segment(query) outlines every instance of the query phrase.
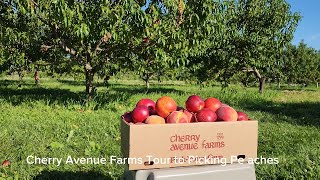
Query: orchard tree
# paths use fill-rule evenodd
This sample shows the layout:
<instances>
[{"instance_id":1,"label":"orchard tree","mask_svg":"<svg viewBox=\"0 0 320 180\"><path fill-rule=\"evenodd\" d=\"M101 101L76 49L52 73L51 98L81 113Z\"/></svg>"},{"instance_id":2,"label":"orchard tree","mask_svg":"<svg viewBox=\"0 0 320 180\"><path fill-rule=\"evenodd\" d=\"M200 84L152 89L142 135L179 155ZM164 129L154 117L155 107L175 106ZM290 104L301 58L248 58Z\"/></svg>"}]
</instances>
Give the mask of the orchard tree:
<instances>
[{"instance_id":1,"label":"orchard tree","mask_svg":"<svg viewBox=\"0 0 320 180\"><path fill-rule=\"evenodd\" d=\"M16 72L17 72L19 76L19 80L21 81L25 74L31 70L31 61L29 57L26 55L28 55L25 48L29 48L30 47L27 43L28 40L27 35L26 37L24 33L17 32L10 28L6 28L6 33L3 33L2 39L2 43L6 44L4 49L3 47L3 51L2 55L4 60L2 67L4 68L1 70L7 70L10 74ZM11 44L8 46L6 45Z\"/></svg>"},{"instance_id":2,"label":"orchard tree","mask_svg":"<svg viewBox=\"0 0 320 180\"><path fill-rule=\"evenodd\" d=\"M244 47L238 44L236 48L238 52L250 50L246 54L246 56L242 56L238 54L238 59L240 59L240 66L242 66L249 71L251 71L259 80L259 92L263 92L265 80L268 76L266 75L281 73L277 70L282 62L279 62L280 56L285 47L289 45L291 41L298 22L300 18L299 14L295 13L291 13L289 4L284 0L275 0L271 1L267 0L250 1L244 0L239 2L238 10L242 10L238 14L239 18L237 27L241 29L240 33L244 35L240 38L245 45Z\"/></svg>"},{"instance_id":3,"label":"orchard tree","mask_svg":"<svg viewBox=\"0 0 320 180\"><path fill-rule=\"evenodd\" d=\"M320 77L320 73L319 69L320 59L319 52L312 48L307 46L303 41L301 41L298 46L290 46L287 50L286 48L285 55L286 55L283 60L284 64L283 69L282 69L286 77L289 84L296 83L300 84L304 84L306 85L311 83L315 83L318 88L318 84Z\"/></svg>"},{"instance_id":4,"label":"orchard tree","mask_svg":"<svg viewBox=\"0 0 320 180\"><path fill-rule=\"evenodd\" d=\"M133 17L135 18L139 18L129 22L134 24L130 25L137 28L135 34L139 34L129 45L131 52L132 52L131 63L129 63L129 67L140 75L140 76L145 82L147 89L149 88L149 82L151 78L155 77L159 80L160 76L172 73L172 70L185 66L187 62L187 57L192 53L198 53L199 49L196 44L204 46L202 43L199 43L197 28L202 28L194 22L199 18L193 11L195 7L201 5L194 1L172 0L165 1L157 0L151 0L145 8L145 10L140 12L142 17Z\"/></svg>"},{"instance_id":5,"label":"orchard tree","mask_svg":"<svg viewBox=\"0 0 320 180\"><path fill-rule=\"evenodd\" d=\"M211 0L206 0L200 1L190 0L186 1L182 0L171 0L165 1L151 0L144 11L142 12L147 23L140 23L140 21L131 21L138 25L137 29L142 35L142 39L136 39L130 48L133 50L131 68L139 73L142 78L145 82L148 89L150 78L157 76L158 81L161 76L177 74L180 74L184 72L175 72L182 70L190 61L190 57L196 57L205 54L210 44L215 43L219 45L224 33L221 22L223 19L222 13L218 11L219 3ZM215 35L215 33L221 29L221 33Z\"/></svg>"},{"instance_id":6,"label":"orchard tree","mask_svg":"<svg viewBox=\"0 0 320 180\"><path fill-rule=\"evenodd\" d=\"M215 34L223 34L220 44L214 41L204 57L197 57L195 61L201 66L198 69L199 74L213 74L213 76L205 76L201 79L209 80L213 77L227 85L230 78L239 71L249 72L254 74L259 81L259 90L262 94L263 89L268 73L273 75L272 71L276 69L274 65L281 64L279 61L279 56L283 50L291 41L300 16L299 14L290 12L290 5L284 0L256 0L252 1L246 0L241 0L237 1L220 1L218 8L223 20L211 19L217 24L221 24L222 29L218 29Z\"/></svg>"},{"instance_id":7,"label":"orchard tree","mask_svg":"<svg viewBox=\"0 0 320 180\"><path fill-rule=\"evenodd\" d=\"M314 66L314 69L312 75L313 79L316 84L316 87L319 88L320 76L320 52L318 49L316 59Z\"/></svg>"},{"instance_id":8,"label":"orchard tree","mask_svg":"<svg viewBox=\"0 0 320 180\"><path fill-rule=\"evenodd\" d=\"M106 70L112 67L115 63L125 67L132 66L140 72L147 85L154 72L164 71L168 68L173 68L183 64L190 49L197 49L193 45L198 44L203 45L197 41L193 34L197 28L191 25L186 28L181 28L184 21L189 22L200 17L183 17L185 9L185 2L181 0L155 1L150 1L148 6L144 11L142 7L147 2L134 0L124 1L105 0L97 2L87 1L58 0L40 1L32 1L13 0L15 10L13 14L17 13L21 14L30 19L28 22L37 22L30 28L26 28L25 32L38 31L41 41L41 51L44 53L55 50L59 50L65 53L75 62L84 69L86 80L86 91L89 96L92 96L94 89L93 79L95 74L105 74ZM192 38L192 44L185 40L186 36L186 29L188 29L188 36ZM197 5L197 1L189 1L194 3L193 7Z\"/></svg>"},{"instance_id":9,"label":"orchard tree","mask_svg":"<svg viewBox=\"0 0 320 180\"><path fill-rule=\"evenodd\" d=\"M30 17L32 21L40 23L25 31L37 31L42 33L40 35L42 40L41 47L42 52L50 51L54 49L58 49L68 55L70 59L84 69L86 80L86 92L90 98L95 91L94 82L94 76L107 64L117 63L126 59L128 53L127 49L131 39L136 36L134 28L129 26L134 17L139 17L141 13L141 7L143 4L132 0L126 1L118 1L110 0L96 1L56 0L29 0L31 1L14 0L14 3L18 5L17 11L22 13L25 17Z\"/></svg>"},{"instance_id":10,"label":"orchard tree","mask_svg":"<svg viewBox=\"0 0 320 180\"><path fill-rule=\"evenodd\" d=\"M2 50L2 58L3 60L1 69L4 71L7 70L11 73L13 72L17 72L21 81L26 71L30 71L32 68L32 63L36 62L41 56L38 43L42 41L38 38L41 31L24 31L27 29L32 29L32 27L37 26L37 22L31 21L30 16L26 16L18 9L18 5L13 1L6 0L0 3L0 19L1 17L0 26L0 47Z\"/></svg>"}]
</instances>

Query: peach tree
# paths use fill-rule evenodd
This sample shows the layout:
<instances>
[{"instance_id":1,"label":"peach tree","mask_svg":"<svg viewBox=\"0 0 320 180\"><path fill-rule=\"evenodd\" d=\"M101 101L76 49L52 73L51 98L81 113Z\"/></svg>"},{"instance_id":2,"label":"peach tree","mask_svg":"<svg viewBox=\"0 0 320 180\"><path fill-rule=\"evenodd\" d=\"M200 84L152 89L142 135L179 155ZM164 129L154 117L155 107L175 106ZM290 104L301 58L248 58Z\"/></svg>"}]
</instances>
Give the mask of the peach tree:
<instances>
[{"instance_id":1,"label":"peach tree","mask_svg":"<svg viewBox=\"0 0 320 180\"><path fill-rule=\"evenodd\" d=\"M9 71L9 73L17 72L21 81L26 72L30 71L32 67L32 63L36 61L41 55L38 50L37 44L40 40L37 35L40 32L34 31L23 31L26 29L31 28L36 25L36 22L30 22L30 16L24 16L21 12L17 10L18 5L11 1L2 1L0 4L0 19L1 17L0 26L0 44L2 60L1 67L1 71Z\"/></svg>"},{"instance_id":2,"label":"peach tree","mask_svg":"<svg viewBox=\"0 0 320 180\"><path fill-rule=\"evenodd\" d=\"M194 1L172 0L164 1L160 0L156 1L152 1L124 0L117 1L111 0L96 1L54 0L30 0L26 1L20 0L12 0L10 4L15 6L13 14L19 13L28 18L30 22L36 22L32 27L20 30L24 32L39 32L36 37L41 40L40 47L42 53L46 53L55 50L65 53L66 57L83 69L86 79L86 93L91 97L95 90L94 83L94 76L97 74L107 74L106 69L112 69L115 64L121 67L130 67L136 70L145 80L147 84L150 78L154 73L184 65L188 61L187 57L191 54L197 54L201 47L206 47L205 43L200 43L200 39L201 35L196 35L203 24L197 23L202 17L191 12L195 9L200 12L199 2ZM202 16L209 14L207 10ZM44 60L51 61L50 58ZM211 1L204 1L208 3Z\"/></svg>"},{"instance_id":3,"label":"peach tree","mask_svg":"<svg viewBox=\"0 0 320 180\"><path fill-rule=\"evenodd\" d=\"M127 58L128 50L128 45L133 36L137 36L132 29L136 27L130 27L129 23L133 17L139 16L139 10L142 6L137 2L132 0L128 1L116 1L112 0L96 1L54 0L33 0L27 1L17 0L13 0L11 4L17 5L14 13L20 13L29 18L31 22L38 22L31 28L24 29L25 32L35 31L40 33L38 35L41 40L39 49L42 53L46 53L50 51L57 50L64 53L71 61L83 69L86 79L86 93L90 98L95 91L94 82L94 77L100 70L108 65L115 64ZM49 61L51 59L44 59Z\"/></svg>"},{"instance_id":4,"label":"peach tree","mask_svg":"<svg viewBox=\"0 0 320 180\"><path fill-rule=\"evenodd\" d=\"M310 47L309 47L302 41L296 46L292 45L287 48L284 53L285 55L283 58L283 65L281 69L288 84L303 84L307 85L313 83L315 83L318 88L318 84L320 79L320 53L314 49Z\"/></svg>"},{"instance_id":5,"label":"peach tree","mask_svg":"<svg viewBox=\"0 0 320 180\"><path fill-rule=\"evenodd\" d=\"M211 43L216 43L221 36L213 34L222 27L217 19L223 20L220 12L216 11L217 3L211 0L197 1L170 0L166 1L156 0L151 0L143 9L142 14L147 23L139 23L142 21L131 21L138 27L137 30L142 35L137 37L129 46L132 50L132 61L129 65L131 69L136 71L146 83L147 89L149 86L149 80L153 77L160 79L161 76L178 76L190 61L188 57L203 55Z\"/></svg>"},{"instance_id":6,"label":"peach tree","mask_svg":"<svg viewBox=\"0 0 320 180\"><path fill-rule=\"evenodd\" d=\"M222 34L222 38L219 39L219 42L213 42L210 46L205 56L196 57L192 60L199 68L196 69L196 74L198 74L200 80L205 81L215 79L220 81L227 85L231 77L240 71L253 74L259 81L259 91L262 93L266 78L276 73L281 73L279 64L280 56L285 48L289 45L300 17L298 13L291 13L289 4L284 0L273 0L275 1L263 0L250 1L244 0L237 1L219 1L217 10L220 11L223 17L219 23L223 24L224 29L217 30L213 37L217 34ZM214 18L212 21L216 21Z\"/></svg>"}]
</instances>

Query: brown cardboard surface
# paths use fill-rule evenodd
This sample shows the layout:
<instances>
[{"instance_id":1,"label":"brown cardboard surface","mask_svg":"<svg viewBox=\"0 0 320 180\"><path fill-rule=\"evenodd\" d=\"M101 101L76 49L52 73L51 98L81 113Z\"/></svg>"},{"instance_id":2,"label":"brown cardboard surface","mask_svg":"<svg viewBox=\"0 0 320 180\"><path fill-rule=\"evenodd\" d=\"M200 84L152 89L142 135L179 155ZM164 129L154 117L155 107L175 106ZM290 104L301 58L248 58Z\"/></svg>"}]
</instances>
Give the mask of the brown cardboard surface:
<instances>
[{"instance_id":1,"label":"brown cardboard surface","mask_svg":"<svg viewBox=\"0 0 320 180\"><path fill-rule=\"evenodd\" d=\"M127 163L129 170L159 168L196 165L213 164L221 163L217 158L225 158L229 164L232 156L245 155L245 162L250 158L257 158L258 128L258 121L250 121L224 122L202 123L164 124L153 124L139 125L129 124L124 121L121 124L121 142L123 157L128 158ZM205 162L203 157L209 157L216 158ZM173 157L180 158L179 161ZM147 165L151 163L153 165Z\"/></svg>"}]
</instances>

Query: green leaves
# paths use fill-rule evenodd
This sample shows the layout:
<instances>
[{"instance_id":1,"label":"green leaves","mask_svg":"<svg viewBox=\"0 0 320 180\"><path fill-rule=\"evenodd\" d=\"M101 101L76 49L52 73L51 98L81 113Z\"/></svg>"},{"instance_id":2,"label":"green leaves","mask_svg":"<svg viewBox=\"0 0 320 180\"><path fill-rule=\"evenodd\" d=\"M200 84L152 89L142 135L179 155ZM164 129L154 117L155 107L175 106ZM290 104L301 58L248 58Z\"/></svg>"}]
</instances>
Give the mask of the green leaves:
<instances>
[{"instance_id":1,"label":"green leaves","mask_svg":"<svg viewBox=\"0 0 320 180\"><path fill-rule=\"evenodd\" d=\"M278 0L270 2L266 0L250 1L241 0L236 3L233 1L225 1L212 3L208 2L196 6L204 8L195 12L200 18L200 30L192 28L189 29L189 35L191 30L195 38L192 42L193 45L206 49L206 53L200 56L198 55L191 59L191 65L199 68L196 70L202 73L197 73L200 81L219 80L225 82L238 72L243 68L247 68L258 67L260 72L264 75L274 75L276 71L272 70L280 67L271 68L279 58L282 50L289 44L298 21L300 17L289 11L288 4L283 0ZM212 72L220 75L217 79L211 77ZM196 21L189 21L194 23L192 27L198 22ZM203 33L207 37L200 37ZM215 12L212 16L209 12ZM206 78L203 74L209 74Z\"/></svg>"},{"instance_id":2,"label":"green leaves","mask_svg":"<svg viewBox=\"0 0 320 180\"><path fill-rule=\"evenodd\" d=\"M315 83L319 82L320 78L320 53L318 52L314 49L309 47L302 41L298 46L290 46L283 52L283 56L281 59L281 69L283 73L283 75L285 79L289 83L297 83L301 84L302 83L306 84Z\"/></svg>"},{"instance_id":3,"label":"green leaves","mask_svg":"<svg viewBox=\"0 0 320 180\"><path fill-rule=\"evenodd\" d=\"M113 1L109 0L96 2L86 1L58 1L54 0L40 1L38 6L30 7L31 5L22 1L16 0L17 5L12 5L12 9L17 7L17 11L12 10L1 16L9 22L8 31L1 30L2 43L10 44L15 52L21 53L33 44L32 52L39 52L39 47L45 44L51 47L46 52L36 56L32 53L25 53L25 58L54 60L56 64L62 64L64 71L76 64L81 69L84 64L90 64L95 73L106 74L105 69L110 69L114 64L119 68L127 68L133 70L138 70L137 74L164 74L173 69L186 66L191 68L193 72L198 71L209 75L198 77L202 81L211 80L216 78L222 81L226 81L243 67L259 67L259 71L263 73L271 72L270 67L274 65L281 52L290 42L299 18L299 14L291 13L285 0L270 1L266 0L248 1L244 0L234 1L225 0L221 1L204 0L200 1L193 0L183 1L179 0L157 1L151 1L142 10L141 6L146 1ZM65 65L64 53L70 53L72 65ZM106 41L102 41L107 32L113 36ZM20 41L25 48L19 49L14 42ZM71 53L70 48L76 52L77 58L72 56L76 53ZM56 58L57 53L61 58Z\"/></svg>"}]
</instances>

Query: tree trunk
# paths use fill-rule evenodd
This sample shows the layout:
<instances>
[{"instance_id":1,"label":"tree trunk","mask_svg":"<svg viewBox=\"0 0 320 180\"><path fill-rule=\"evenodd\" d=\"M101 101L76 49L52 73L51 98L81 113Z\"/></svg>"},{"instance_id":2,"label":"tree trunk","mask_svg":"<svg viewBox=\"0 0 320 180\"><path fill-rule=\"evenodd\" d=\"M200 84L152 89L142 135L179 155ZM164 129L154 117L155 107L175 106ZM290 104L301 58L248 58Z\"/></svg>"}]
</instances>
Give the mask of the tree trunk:
<instances>
[{"instance_id":1,"label":"tree trunk","mask_svg":"<svg viewBox=\"0 0 320 180\"><path fill-rule=\"evenodd\" d=\"M39 85L40 81L40 75L38 70L36 70L34 76L36 86L37 85Z\"/></svg>"},{"instance_id":2,"label":"tree trunk","mask_svg":"<svg viewBox=\"0 0 320 180\"><path fill-rule=\"evenodd\" d=\"M317 82L316 85L317 88L319 88L319 82Z\"/></svg>"},{"instance_id":3,"label":"tree trunk","mask_svg":"<svg viewBox=\"0 0 320 180\"><path fill-rule=\"evenodd\" d=\"M259 93L261 93L261 95L264 91L265 83L265 77L261 77L260 79L259 77Z\"/></svg>"},{"instance_id":4,"label":"tree trunk","mask_svg":"<svg viewBox=\"0 0 320 180\"><path fill-rule=\"evenodd\" d=\"M22 72L20 71L18 71L19 81L21 82L23 78Z\"/></svg>"},{"instance_id":5,"label":"tree trunk","mask_svg":"<svg viewBox=\"0 0 320 180\"><path fill-rule=\"evenodd\" d=\"M108 89L109 86L110 75L109 77L109 75L106 75L104 79L104 83Z\"/></svg>"},{"instance_id":6,"label":"tree trunk","mask_svg":"<svg viewBox=\"0 0 320 180\"><path fill-rule=\"evenodd\" d=\"M92 69L86 69L86 92L88 99L91 99L93 97L95 89L93 83L94 75L94 71L93 73Z\"/></svg>"},{"instance_id":7,"label":"tree trunk","mask_svg":"<svg viewBox=\"0 0 320 180\"><path fill-rule=\"evenodd\" d=\"M148 92L150 85L149 83L149 79L148 79L145 81L147 90Z\"/></svg>"},{"instance_id":8,"label":"tree trunk","mask_svg":"<svg viewBox=\"0 0 320 180\"><path fill-rule=\"evenodd\" d=\"M278 89L282 88L281 87L280 78L278 78Z\"/></svg>"},{"instance_id":9,"label":"tree trunk","mask_svg":"<svg viewBox=\"0 0 320 180\"><path fill-rule=\"evenodd\" d=\"M145 83L146 87L146 93L148 93L150 85L149 83L152 76L153 75L145 72L144 71L142 78Z\"/></svg>"},{"instance_id":10,"label":"tree trunk","mask_svg":"<svg viewBox=\"0 0 320 180\"><path fill-rule=\"evenodd\" d=\"M149 83L150 78L148 74L143 80L145 81L146 89L146 93L150 92L149 91L150 84Z\"/></svg>"},{"instance_id":11,"label":"tree trunk","mask_svg":"<svg viewBox=\"0 0 320 180\"><path fill-rule=\"evenodd\" d=\"M18 87L21 87L22 86L23 74L21 71L18 71L19 78L19 82Z\"/></svg>"},{"instance_id":12,"label":"tree trunk","mask_svg":"<svg viewBox=\"0 0 320 180\"><path fill-rule=\"evenodd\" d=\"M261 75L257 69L255 68L253 68L253 72L255 76L259 79L259 93L263 93L264 92L265 82L265 77L261 76Z\"/></svg>"}]
</instances>

